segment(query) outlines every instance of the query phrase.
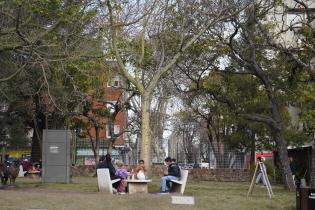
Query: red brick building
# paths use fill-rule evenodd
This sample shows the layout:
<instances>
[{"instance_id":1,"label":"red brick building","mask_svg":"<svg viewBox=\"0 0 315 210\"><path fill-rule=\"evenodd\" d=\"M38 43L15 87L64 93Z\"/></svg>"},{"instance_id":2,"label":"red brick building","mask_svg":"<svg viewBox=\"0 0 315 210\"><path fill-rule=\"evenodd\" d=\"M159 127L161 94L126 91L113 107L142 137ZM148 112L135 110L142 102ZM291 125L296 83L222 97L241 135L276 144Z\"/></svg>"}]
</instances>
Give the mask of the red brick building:
<instances>
[{"instance_id":1,"label":"red brick building","mask_svg":"<svg viewBox=\"0 0 315 210\"><path fill-rule=\"evenodd\" d=\"M115 71L115 75L111 77L106 86L104 92L104 102L97 102L93 101L92 107L99 108L105 111L104 107L106 106L109 112L113 114L115 105L124 101L127 96L124 88L126 83L123 77L118 73L117 66L114 60L107 63L112 66ZM120 134L114 143L114 147L112 155L115 158L119 159L123 159L122 156L125 150L125 135L123 131L125 130L127 119L127 112L123 110L118 113L115 118L114 125L114 134ZM90 145L91 144L88 138L91 138L95 140L96 133L95 132L95 127L91 126L87 131L86 139L79 139L77 145L77 150L76 155L78 164L93 164L94 159L92 149ZM100 143L100 148L99 155L104 155L107 153L108 143L110 137L109 133L109 129L107 123L109 118L102 118L97 121L107 129L100 129L99 135ZM93 116L93 112L90 110L89 115ZM84 121L88 121L87 117Z\"/></svg>"}]
</instances>

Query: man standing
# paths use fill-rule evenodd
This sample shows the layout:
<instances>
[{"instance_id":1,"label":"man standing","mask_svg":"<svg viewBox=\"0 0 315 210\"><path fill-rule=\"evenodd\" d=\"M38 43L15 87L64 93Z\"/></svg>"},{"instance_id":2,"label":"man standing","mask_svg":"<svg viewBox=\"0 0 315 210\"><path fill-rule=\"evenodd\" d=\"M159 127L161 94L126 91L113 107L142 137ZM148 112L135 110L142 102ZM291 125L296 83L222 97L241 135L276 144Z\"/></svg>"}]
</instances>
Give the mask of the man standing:
<instances>
[{"instance_id":1,"label":"man standing","mask_svg":"<svg viewBox=\"0 0 315 210\"><path fill-rule=\"evenodd\" d=\"M290 163L289 164L291 170L292 176L292 177L295 183L296 169L296 165L294 160L292 156L290 156L289 159Z\"/></svg>"},{"instance_id":2,"label":"man standing","mask_svg":"<svg viewBox=\"0 0 315 210\"><path fill-rule=\"evenodd\" d=\"M169 157L168 156L165 160L165 163L168 167L167 175L166 173L162 178L161 181L162 188L161 193L164 194L169 192L169 189L167 187L167 182L171 180L178 180L180 177L180 169L177 163L176 162L172 162L172 159Z\"/></svg>"}]
</instances>

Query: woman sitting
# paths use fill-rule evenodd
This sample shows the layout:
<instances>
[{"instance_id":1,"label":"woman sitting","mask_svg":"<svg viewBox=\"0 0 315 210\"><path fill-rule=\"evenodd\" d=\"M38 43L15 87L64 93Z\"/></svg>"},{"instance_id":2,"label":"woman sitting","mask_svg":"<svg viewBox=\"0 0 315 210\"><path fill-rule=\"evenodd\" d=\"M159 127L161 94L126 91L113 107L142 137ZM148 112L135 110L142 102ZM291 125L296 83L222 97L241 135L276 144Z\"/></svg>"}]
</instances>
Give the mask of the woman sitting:
<instances>
[{"instance_id":1,"label":"woman sitting","mask_svg":"<svg viewBox=\"0 0 315 210\"><path fill-rule=\"evenodd\" d=\"M144 160L139 160L138 164L139 163L140 164L136 167L135 172L135 179L141 180L145 180L146 178L145 174L146 172L145 166L144 164Z\"/></svg>"}]
</instances>

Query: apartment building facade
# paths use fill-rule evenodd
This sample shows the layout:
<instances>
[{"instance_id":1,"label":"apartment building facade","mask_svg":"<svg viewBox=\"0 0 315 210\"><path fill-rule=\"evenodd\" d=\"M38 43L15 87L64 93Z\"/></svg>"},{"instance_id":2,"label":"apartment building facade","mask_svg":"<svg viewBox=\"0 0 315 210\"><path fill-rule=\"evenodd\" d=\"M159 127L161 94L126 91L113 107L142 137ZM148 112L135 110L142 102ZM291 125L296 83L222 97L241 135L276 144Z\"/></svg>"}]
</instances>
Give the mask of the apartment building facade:
<instances>
[{"instance_id":1,"label":"apartment building facade","mask_svg":"<svg viewBox=\"0 0 315 210\"><path fill-rule=\"evenodd\" d=\"M119 103L123 103L127 96L127 92L125 90L126 83L122 75L119 74L118 68L115 61L107 61L106 64L111 66L113 70L114 74L107 83L104 88L104 95L103 102L99 102L93 101L93 107L98 107L103 110L107 110L110 114L114 114L115 106ZM91 165L95 164L94 156L91 144L91 140L94 141L96 140L96 132L94 127L90 126L87 130L85 137L76 137L74 146L76 151L75 154L75 164L86 165ZM128 150L128 143L126 134L124 132L127 122L127 112L123 109L116 114L114 121L114 135L118 135L117 139L115 140L114 145L112 152L113 159L121 159L126 160L125 156ZM105 129L101 128L98 133L100 141L99 154L101 156L107 154L108 147L111 136L110 135L108 118L104 117L100 120L102 125Z\"/></svg>"}]
</instances>

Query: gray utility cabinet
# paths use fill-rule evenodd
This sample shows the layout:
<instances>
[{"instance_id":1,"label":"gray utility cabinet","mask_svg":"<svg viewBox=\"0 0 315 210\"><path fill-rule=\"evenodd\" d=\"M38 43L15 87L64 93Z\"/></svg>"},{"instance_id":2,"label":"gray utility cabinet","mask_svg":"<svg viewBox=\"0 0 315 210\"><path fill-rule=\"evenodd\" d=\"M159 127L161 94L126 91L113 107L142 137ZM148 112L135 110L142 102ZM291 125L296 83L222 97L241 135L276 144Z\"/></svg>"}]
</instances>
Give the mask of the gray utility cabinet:
<instances>
[{"instance_id":1,"label":"gray utility cabinet","mask_svg":"<svg viewBox=\"0 0 315 210\"><path fill-rule=\"evenodd\" d=\"M42 182L50 182L54 183L58 182L65 183L69 183L71 175L71 161L70 157L71 151L70 147L71 139L71 132L68 130L43 130L43 140L42 163Z\"/></svg>"}]
</instances>

